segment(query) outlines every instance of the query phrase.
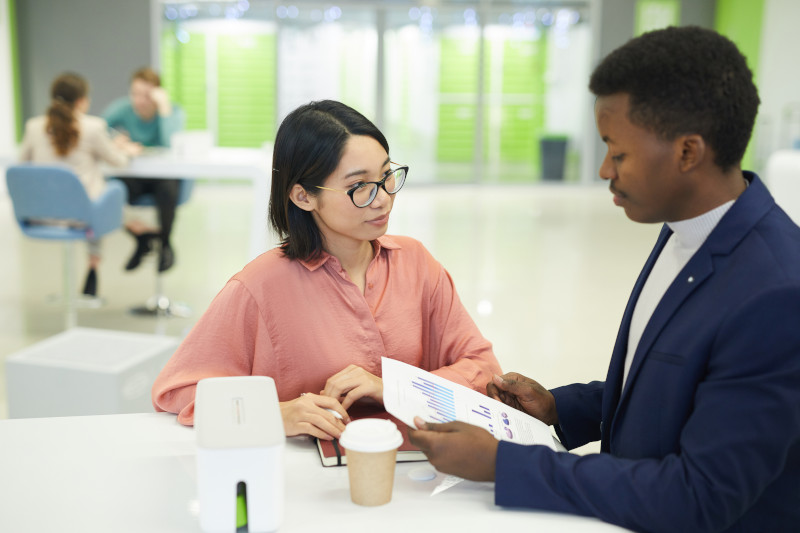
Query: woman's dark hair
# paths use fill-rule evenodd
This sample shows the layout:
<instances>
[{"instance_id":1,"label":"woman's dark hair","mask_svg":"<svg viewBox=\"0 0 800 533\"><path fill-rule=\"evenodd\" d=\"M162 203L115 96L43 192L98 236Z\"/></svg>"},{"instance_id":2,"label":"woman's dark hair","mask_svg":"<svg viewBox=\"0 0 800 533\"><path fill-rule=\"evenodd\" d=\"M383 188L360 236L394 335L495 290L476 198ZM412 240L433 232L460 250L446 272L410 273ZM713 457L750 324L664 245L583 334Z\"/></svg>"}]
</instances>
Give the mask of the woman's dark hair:
<instances>
[{"instance_id":1,"label":"woman's dark hair","mask_svg":"<svg viewBox=\"0 0 800 533\"><path fill-rule=\"evenodd\" d=\"M610 53L595 69L590 80L589 89L597 96L606 96L618 93L628 93L630 100L629 120L635 124L654 132L667 140L672 140L681 135L692 133L701 135L715 153L714 163L725 171L740 163L751 135L760 100L745 58L730 40L711 30L690 26L686 27L672 27L643 34Z\"/></svg>"},{"instance_id":2,"label":"woman's dark hair","mask_svg":"<svg viewBox=\"0 0 800 533\"><path fill-rule=\"evenodd\" d=\"M360 135L372 137L389 152L388 142L378 128L359 112L337 101L326 100L306 104L292 111L283 121L278 130L274 144L272 181L269 211L269 218L271 225L280 237L282 251L288 258L307 260L317 258L323 250L323 237L310 212L300 209L290 199L290 192L295 184L301 185L309 195L315 196L320 192L315 186L322 185L338 166L350 136Z\"/></svg>"},{"instance_id":3,"label":"woman's dark hair","mask_svg":"<svg viewBox=\"0 0 800 533\"><path fill-rule=\"evenodd\" d=\"M47 112L48 119L46 129L52 140L56 153L61 156L65 156L78 143L79 131L75 122L74 111L75 102L88 95L88 84L84 78L74 73L66 73L57 77L51 85L51 104Z\"/></svg>"}]
</instances>

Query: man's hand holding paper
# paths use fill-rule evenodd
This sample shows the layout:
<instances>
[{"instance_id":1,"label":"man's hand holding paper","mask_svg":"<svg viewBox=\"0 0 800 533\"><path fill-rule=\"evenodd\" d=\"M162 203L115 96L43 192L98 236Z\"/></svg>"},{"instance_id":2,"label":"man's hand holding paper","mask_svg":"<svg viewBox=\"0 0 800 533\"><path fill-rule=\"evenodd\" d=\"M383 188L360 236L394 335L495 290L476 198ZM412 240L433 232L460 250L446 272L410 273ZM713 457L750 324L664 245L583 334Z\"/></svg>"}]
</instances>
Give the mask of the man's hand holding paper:
<instances>
[{"instance_id":1,"label":"man's hand holding paper","mask_svg":"<svg viewBox=\"0 0 800 533\"><path fill-rule=\"evenodd\" d=\"M487 431L479 427L459 421L444 423L428 423L416 416L415 420L418 430L409 429L409 438L412 443L423 451L432 465L439 471L474 481L494 481L498 441Z\"/></svg>"},{"instance_id":2,"label":"man's hand holding paper","mask_svg":"<svg viewBox=\"0 0 800 533\"><path fill-rule=\"evenodd\" d=\"M555 400L551 392L537 382L520 374L511 372L502 376L493 375L493 380L487 386L487 395L511 407L527 413L548 425L556 425L558 421Z\"/></svg>"}]
</instances>

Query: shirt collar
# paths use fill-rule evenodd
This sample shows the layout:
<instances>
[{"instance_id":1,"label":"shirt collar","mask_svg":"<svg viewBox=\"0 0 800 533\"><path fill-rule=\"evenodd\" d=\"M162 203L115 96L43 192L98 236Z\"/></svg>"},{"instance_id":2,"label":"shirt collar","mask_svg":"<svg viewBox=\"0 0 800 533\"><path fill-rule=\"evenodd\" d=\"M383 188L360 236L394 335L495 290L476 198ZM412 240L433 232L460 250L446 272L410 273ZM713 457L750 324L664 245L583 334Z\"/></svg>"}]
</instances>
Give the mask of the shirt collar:
<instances>
[{"instance_id":1,"label":"shirt collar","mask_svg":"<svg viewBox=\"0 0 800 533\"><path fill-rule=\"evenodd\" d=\"M390 236L384 235L371 242L375 256L379 255L383 249L390 250L399 249L402 247ZM320 255L315 259L309 260L299 260L300 263L310 271L314 271L322 266L331 259L336 259L331 255L323 250Z\"/></svg>"},{"instance_id":2,"label":"shirt collar","mask_svg":"<svg viewBox=\"0 0 800 533\"><path fill-rule=\"evenodd\" d=\"M738 198L725 203L695 218L674 222L666 222L667 226L672 230L674 243L678 247L697 250L707 238L723 217L733 205ZM746 185L745 193L750 186L755 176L751 173L744 170L743 177Z\"/></svg>"},{"instance_id":3,"label":"shirt collar","mask_svg":"<svg viewBox=\"0 0 800 533\"><path fill-rule=\"evenodd\" d=\"M735 200L731 200L699 216L690 219L666 223L673 232L674 243L679 247L693 249L698 249L706 239L729 209L734 204Z\"/></svg>"}]
</instances>

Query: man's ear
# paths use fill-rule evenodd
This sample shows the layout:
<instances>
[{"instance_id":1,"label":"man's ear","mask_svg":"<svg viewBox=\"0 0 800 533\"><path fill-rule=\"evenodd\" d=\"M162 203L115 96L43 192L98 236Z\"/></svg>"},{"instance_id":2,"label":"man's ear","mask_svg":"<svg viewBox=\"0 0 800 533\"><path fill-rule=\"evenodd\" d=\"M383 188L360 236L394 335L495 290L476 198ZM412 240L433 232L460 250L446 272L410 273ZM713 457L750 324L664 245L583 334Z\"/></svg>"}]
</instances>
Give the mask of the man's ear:
<instances>
[{"instance_id":1,"label":"man's ear","mask_svg":"<svg viewBox=\"0 0 800 533\"><path fill-rule=\"evenodd\" d=\"M300 184L295 184L292 188L289 194L289 199L299 208L306 211L311 211L315 209L316 205L316 198L308 194L304 188Z\"/></svg>"},{"instance_id":2,"label":"man's ear","mask_svg":"<svg viewBox=\"0 0 800 533\"><path fill-rule=\"evenodd\" d=\"M688 172L698 167L710 154L709 148L702 136L697 134L690 134L681 136L677 139L678 147L680 151L680 170L683 172Z\"/></svg>"}]
</instances>

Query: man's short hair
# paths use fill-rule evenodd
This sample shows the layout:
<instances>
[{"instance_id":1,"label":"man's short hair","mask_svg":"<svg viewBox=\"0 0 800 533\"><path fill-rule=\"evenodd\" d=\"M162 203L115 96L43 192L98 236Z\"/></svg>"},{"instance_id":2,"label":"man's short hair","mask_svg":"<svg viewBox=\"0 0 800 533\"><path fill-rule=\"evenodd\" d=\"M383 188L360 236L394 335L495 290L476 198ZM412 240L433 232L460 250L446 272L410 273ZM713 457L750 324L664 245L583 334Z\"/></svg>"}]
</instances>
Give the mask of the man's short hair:
<instances>
[{"instance_id":1,"label":"man's short hair","mask_svg":"<svg viewBox=\"0 0 800 533\"><path fill-rule=\"evenodd\" d=\"M139 79L146 82L151 84L156 87L161 87L161 82L160 77L152 68L148 67L143 67L136 70L131 76L131 83L135 80Z\"/></svg>"},{"instance_id":2,"label":"man's short hair","mask_svg":"<svg viewBox=\"0 0 800 533\"><path fill-rule=\"evenodd\" d=\"M653 132L668 140L672 140L683 134L700 134L715 154L714 163L725 171L740 163L751 135L760 100L745 58L730 40L711 30L690 26L686 27L671 27L646 33L629 41L609 54L595 69L590 80L589 88L597 97L627 92L630 99L629 121Z\"/></svg>"}]
</instances>

